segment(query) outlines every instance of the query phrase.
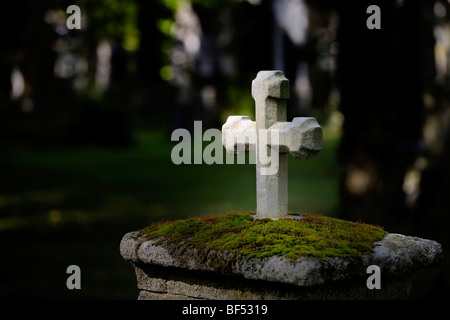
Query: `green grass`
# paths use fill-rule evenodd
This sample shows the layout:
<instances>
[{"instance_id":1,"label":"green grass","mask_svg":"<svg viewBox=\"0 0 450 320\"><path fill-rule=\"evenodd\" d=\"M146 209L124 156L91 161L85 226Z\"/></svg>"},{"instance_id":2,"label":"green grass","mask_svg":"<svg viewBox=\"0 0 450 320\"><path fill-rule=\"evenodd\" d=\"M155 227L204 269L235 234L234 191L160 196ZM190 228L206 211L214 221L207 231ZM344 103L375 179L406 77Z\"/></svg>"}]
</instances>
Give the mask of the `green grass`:
<instances>
[{"instance_id":1,"label":"green grass","mask_svg":"<svg viewBox=\"0 0 450 320\"><path fill-rule=\"evenodd\" d=\"M152 222L190 218L207 214L215 214L233 211L254 211L256 202L255 165L174 165L169 157L174 144L164 132L153 131L136 133L136 144L128 148L116 149L100 147L41 148L25 146L4 150L0 158L0 240L2 244L3 259L0 270L4 280L0 281L0 297L79 298L93 299L122 298L135 299L138 295L133 269L119 254L119 244L122 236L127 232L140 229ZM336 158L336 150L340 135L324 128L324 148L316 159L298 160L289 156L289 210L297 212L309 212L333 217L338 199L338 168ZM68 291L65 284L67 278L66 267L72 264L80 265L82 273L82 291Z\"/></svg>"},{"instance_id":2,"label":"green grass","mask_svg":"<svg viewBox=\"0 0 450 320\"><path fill-rule=\"evenodd\" d=\"M369 254L373 252L374 242L382 239L386 233L382 228L360 223L356 223L318 215L308 215L300 219L287 218L278 220L264 219L255 220L250 213L242 213L235 212L221 215L209 216L155 223L142 230L148 239L162 238L167 241L177 242L182 241L193 247L211 250L223 250L251 257L266 257L276 255L284 255L293 259L303 256L312 256L321 258L330 257L359 257L363 254Z\"/></svg>"}]
</instances>

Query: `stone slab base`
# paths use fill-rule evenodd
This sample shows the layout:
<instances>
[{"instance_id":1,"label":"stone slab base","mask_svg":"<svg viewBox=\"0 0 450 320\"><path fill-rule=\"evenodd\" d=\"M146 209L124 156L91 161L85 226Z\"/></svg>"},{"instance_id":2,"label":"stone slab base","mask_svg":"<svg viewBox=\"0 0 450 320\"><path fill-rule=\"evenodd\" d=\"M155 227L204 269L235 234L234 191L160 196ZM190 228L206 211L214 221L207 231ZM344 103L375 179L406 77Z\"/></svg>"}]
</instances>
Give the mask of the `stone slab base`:
<instances>
[{"instance_id":1,"label":"stone slab base","mask_svg":"<svg viewBox=\"0 0 450 320\"><path fill-rule=\"evenodd\" d=\"M275 300L353 300L408 299L411 283L410 276L382 278L382 289L368 289L366 285L367 278L362 278L351 281L340 281L328 284L308 287L302 287L274 282L259 280L252 280L237 276L223 275L211 272L189 270L172 267L151 266L137 263L133 263L137 275L138 287L140 291L138 300Z\"/></svg>"},{"instance_id":2,"label":"stone slab base","mask_svg":"<svg viewBox=\"0 0 450 320\"><path fill-rule=\"evenodd\" d=\"M171 242L164 238L156 239L146 239L145 235L138 231L126 234L121 241L120 250L122 256L134 266L140 291L139 299L161 299L168 300L183 299L236 300L348 300L408 299L413 273L418 270L438 265L443 260L442 246L435 241L396 234L387 234L382 240L375 242L372 254L363 255L360 259L353 257L327 257L322 259L315 257L300 257L292 260L285 256L249 257L226 251L210 250L206 247L201 249L189 245L189 239ZM366 271L372 266L378 266L381 285L381 289L368 289L367 280L373 274Z\"/></svg>"}]
</instances>

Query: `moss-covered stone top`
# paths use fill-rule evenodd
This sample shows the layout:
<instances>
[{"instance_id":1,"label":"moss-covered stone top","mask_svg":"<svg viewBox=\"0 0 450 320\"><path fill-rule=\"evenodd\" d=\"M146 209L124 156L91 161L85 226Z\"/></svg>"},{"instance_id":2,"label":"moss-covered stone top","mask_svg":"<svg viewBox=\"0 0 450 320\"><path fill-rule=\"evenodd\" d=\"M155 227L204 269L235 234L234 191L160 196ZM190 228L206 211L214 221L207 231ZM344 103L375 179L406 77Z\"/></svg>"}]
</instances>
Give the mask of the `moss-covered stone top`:
<instances>
[{"instance_id":1,"label":"moss-covered stone top","mask_svg":"<svg viewBox=\"0 0 450 320\"><path fill-rule=\"evenodd\" d=\"M308 215L301 218L287 218L278 220L264 219L255 220L250 213L231 212L226 214L212 215L173 221L164 221L152 224L142 230L148 240L162 237L167 241L181 241L199 249L223 250L251 257L266 257L276 255L283 255L294 259L302 256L327 257L359 257L363 254L369 254L373 252L374 242L382 239L387 233L382 228L357 222L351 222L329 217L317 215Z\"/></svg>"}]
</instances>

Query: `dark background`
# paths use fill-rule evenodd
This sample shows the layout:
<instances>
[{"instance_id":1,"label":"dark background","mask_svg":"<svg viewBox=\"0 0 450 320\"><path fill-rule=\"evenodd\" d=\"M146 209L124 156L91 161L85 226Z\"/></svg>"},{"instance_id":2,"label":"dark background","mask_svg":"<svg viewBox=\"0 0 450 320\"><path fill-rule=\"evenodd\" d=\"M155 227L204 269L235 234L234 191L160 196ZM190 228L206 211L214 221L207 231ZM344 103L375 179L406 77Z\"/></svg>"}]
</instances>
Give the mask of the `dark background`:
<instances>
[{"instance_id":1,"label":"dark background","mask_svg":"<svg viewBox=\"0 0 450 320\"><path fill-rule=\"evenodd\" d=\"M0 25L0 292L2 298L33 298L136 299L137 291L132 267L119 256L119 242L124 233L142 228L150 222L235 210L255 210L254 166L248 165L174 165L169 156L175 143L169 140L175 128L192 129L194 120L203 120L203 129L220 128L229 114L255 115L250 84L260 70L282 69L292 85L287 119L297 116L314 116L324 128L324 149L315 160L289 160L289 208L293 211L306 211L384 226L387 231L436 240L443 245L445 261L441 266L417 272L410 296L415 299L448 299L449 286L447 249L450 206L450 102L448 98L450 70L450 4L446 1L405 0L367 1L198 0L118 1L17 1L4 3ZM81 267L83 289L70 291L66 286L66 267L73 263ZM81 30L68 30L66 8L73 4L80 6L82 19ZM366 7L374 4L381 8L381 30L368 30Z\"/></svg>"}]
</instances>

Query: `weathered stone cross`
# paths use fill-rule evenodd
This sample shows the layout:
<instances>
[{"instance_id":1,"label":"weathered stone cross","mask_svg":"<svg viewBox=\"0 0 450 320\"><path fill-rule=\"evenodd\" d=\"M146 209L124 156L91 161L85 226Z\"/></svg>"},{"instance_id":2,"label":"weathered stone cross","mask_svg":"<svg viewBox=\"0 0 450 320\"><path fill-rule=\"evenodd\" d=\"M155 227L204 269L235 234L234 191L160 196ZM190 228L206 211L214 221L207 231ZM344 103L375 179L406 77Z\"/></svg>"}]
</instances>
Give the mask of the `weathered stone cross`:
<instances>
[{"instance_id":1,"label":"weathered stone cross","mask_svg":"<svg viewBox=\"0 0 450 320\"><path fill-rule=\"evenodd\" d=\"M249 116L230 116L222 128L222 142L228 153L240 154L244 152L256 150L256 165L257 197L256 218L267 218L278 219L288 216L288 187L287 168L288 162L287 155L288 151L296 158L314 158L322 148L322 129L314 117L295 117L292 122L286 122L286 107L289 96L289 82L281 71L260 71L252 83L252 96L255 101L256 115L256 122L250 120Z\"/></svg>"}]
</instances>

